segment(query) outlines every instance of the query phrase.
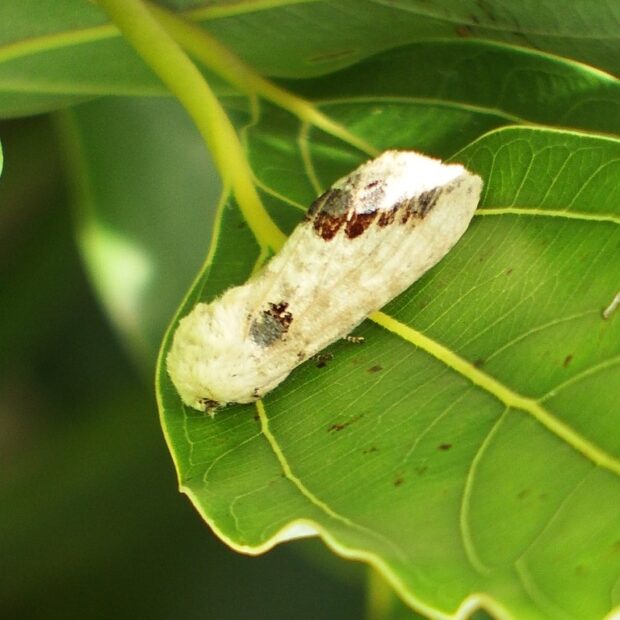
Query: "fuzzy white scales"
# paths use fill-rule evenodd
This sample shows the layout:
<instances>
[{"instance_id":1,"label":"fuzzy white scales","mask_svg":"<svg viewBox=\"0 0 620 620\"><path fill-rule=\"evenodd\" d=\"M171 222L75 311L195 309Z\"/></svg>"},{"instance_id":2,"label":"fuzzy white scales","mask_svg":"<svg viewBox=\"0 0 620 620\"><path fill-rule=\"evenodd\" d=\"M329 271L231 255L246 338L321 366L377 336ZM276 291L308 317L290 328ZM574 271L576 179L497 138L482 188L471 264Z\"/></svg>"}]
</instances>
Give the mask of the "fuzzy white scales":
<instances>
[{"instance_id":1,"label":"fuzzy white scales","mask_svg":"<svg viewBox=\"0 0 620 620\"><path fill-rule=\"evenodd\" d=\"M179 322L167 360L167 370L185 405L212 413L219 405L254 402L282 382L296 366L348 333L373 312L401 293L446 255L464 233L478 204L483 181L459 164L447 164L411 151L387 151L336 182L310 206L305 220L297 226L279 253L257 274L241 286L231 288L210 304L200 303Z\"/></svg>"}]
</instances>

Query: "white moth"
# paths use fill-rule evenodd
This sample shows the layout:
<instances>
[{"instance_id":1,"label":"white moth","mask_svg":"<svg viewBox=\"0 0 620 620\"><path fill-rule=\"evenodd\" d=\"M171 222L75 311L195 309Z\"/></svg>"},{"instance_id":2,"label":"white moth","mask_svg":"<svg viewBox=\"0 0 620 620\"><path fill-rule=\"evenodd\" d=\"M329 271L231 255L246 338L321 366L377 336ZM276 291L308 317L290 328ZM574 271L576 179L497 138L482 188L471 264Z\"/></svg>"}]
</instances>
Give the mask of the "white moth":
<instances>
[{"instance_id":1,"label":"white moth","mask_svg":"<svg viewBox=\"0 0 620 620\"><path fill-rule=\"evenodd\" d=\"M411 151L388 151L339 180L311 205L304 220L297 226L279 253L245 284L230 289L210 304L199 303L179 322L167 360L167 370L185 405L211 412L219 405L254 402L281 383L297 365L348 333L373 312L402 292L444 257L464 233L478 204L482 180L457 164L447 164Z\"/></svg>"}]
</instances>

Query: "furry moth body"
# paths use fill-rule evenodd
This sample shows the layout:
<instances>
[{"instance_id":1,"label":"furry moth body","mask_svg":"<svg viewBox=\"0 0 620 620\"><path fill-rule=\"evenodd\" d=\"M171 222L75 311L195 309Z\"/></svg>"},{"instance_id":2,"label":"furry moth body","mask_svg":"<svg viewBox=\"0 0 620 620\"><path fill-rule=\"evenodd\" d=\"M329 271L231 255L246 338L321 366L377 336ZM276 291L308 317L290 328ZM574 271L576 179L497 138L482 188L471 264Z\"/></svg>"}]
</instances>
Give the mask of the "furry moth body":
<instances>
[{"instance_id":1,"label":"furry moth body","mask_svg":"<svg viewBox=\"0 0 620 620\"><path fill-rule=\"evenodd\" d=\"M230 403L248 403L258 399L281 383L295 367L334 341L346 335L372 312L380 308L407 288L442 258L464 233L477 206L482 185L481 179L457 164L447 164L411 151L387 151L338 181L311 205L304 220L295 229L281 250L262 270L243 285L232 288L210 304L199 303L179 322L167 360L167 370L184 403L203 412Z\"/></svg>"}]
</instances>

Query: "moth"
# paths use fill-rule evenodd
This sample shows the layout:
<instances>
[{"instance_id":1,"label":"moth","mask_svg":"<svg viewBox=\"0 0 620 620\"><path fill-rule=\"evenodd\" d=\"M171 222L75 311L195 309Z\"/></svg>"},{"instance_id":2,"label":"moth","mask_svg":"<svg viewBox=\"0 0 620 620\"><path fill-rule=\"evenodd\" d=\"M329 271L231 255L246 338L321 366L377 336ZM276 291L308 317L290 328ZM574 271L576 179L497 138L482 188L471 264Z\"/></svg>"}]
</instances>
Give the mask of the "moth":
<instances>
[{"instance_id":1,"label":"moth","mask_svg":"<svg viewBox=\"0 0 620 620\"><path fill-rule=\"evenodd\" d=\"M184 404L213 414L216 408L232 403L251 403L279 385L295 367L347 334L372 313L400 294L445 256L466 230L478 204L483 180L458 164L448 164L412 151L389 150L340 179L314 201L279 253L243 285L231 288L211 303L199 303L178 324L166 362L168 373Z\"/></svg>"}]
</instances>

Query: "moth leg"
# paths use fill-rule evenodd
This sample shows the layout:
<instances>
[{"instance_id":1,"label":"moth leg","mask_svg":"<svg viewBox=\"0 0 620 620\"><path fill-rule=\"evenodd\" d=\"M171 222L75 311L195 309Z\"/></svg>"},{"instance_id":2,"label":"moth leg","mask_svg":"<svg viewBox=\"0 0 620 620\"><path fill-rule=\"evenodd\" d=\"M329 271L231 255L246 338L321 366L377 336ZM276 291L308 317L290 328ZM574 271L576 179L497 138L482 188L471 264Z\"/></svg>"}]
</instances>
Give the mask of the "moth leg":
<instances>
[{"instance_id":1,"label":"moth leg","mask_svg":"<svg viewBox=\"0 0 620 620\"><path fill-rule=\"evenodd\" d=\"M355 344L360 344L364 342L365 341L365 337L361 336L349 335L343 337L343 340Z\"/></svg>"}]
</instances>

